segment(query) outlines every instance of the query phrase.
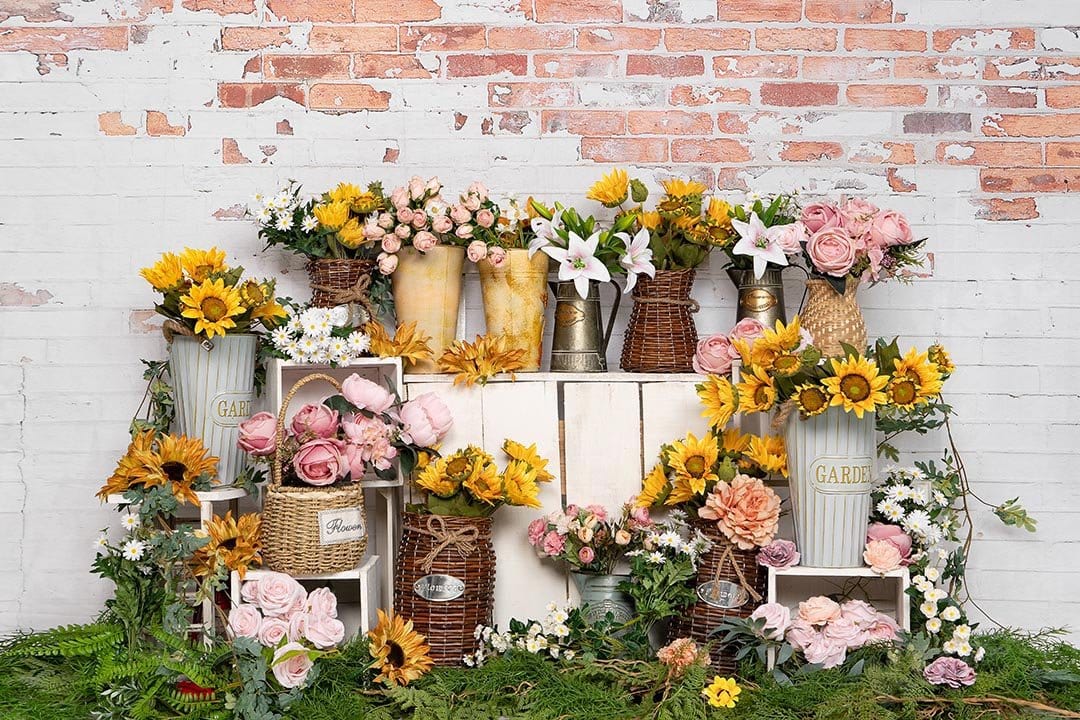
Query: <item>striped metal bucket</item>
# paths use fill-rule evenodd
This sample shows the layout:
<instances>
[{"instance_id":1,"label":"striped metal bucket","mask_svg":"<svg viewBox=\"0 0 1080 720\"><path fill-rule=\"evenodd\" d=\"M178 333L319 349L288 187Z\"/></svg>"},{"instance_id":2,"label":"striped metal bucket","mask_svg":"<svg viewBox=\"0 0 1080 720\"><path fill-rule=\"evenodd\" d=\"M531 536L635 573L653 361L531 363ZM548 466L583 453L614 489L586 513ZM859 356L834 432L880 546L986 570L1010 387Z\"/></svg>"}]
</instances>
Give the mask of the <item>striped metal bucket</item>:
<instances>
[{"instance_id":1,"label":"striped metal bucket","mask_svg":"<svg viewBox=\"0 0 1080 720\"><path fill-rule=\"evenodd\" d=\"M174 388L176 408L175 431L187 436L200 438L211 454L219 458L218 484L232 485L247 460L237 444L240 423L251 417L254 398L254 377L256 357L256 335L236 334L215 338L210 350L205 349L199 339L185 336L174 336L170 349L170 373Z\"/></svg>"},{"instance_id":2,"label":"striped metal bucket","mask_svg":"<svg viewBox=\"0 0 1080 720\"><path fill-rule=\"evenodd\" d=\"M803 566L828 568L861 567L870 510L876 452L875 413L865 413L862 419L838 407L834 407L807 420L793 414L787 425L786 434L790 489L796 534Z\"/></svg>"}]
</instances>

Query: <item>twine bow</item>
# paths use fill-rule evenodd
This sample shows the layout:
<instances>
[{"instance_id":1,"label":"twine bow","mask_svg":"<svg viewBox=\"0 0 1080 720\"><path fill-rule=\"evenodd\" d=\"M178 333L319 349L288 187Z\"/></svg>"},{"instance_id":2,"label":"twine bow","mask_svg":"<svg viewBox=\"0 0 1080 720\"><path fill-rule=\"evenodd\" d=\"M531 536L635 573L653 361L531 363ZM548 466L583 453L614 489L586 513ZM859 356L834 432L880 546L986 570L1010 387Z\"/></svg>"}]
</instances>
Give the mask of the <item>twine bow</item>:
<instances>
[{"instance_id":1,"label":"twine bow","mask_svg":"<svg viewBox=\"0 0 1080 720\"><path fill-rule=\"evenodd\" d=\"M749 583L739 565L735 560L734 553L734 545L729 542L726 545L714 575L713 586L715 594L718 583L721 579L720 575L726 564L730 563L738 577L740 586L746 590L755 603L760 603L762 599L762 595Z\"/></svg>"},{"instance_id":2,"label":"twine bow","mask_svg":"<svg viewBox=\"0 0 1080 720\"><path fill-rule=\"evenodd\" d=\"M793 399L789 399L780 405L776 415L772 421L771 426L773 431L779 431L783 429L787 421L796 408L796 404Z\"/></svg>"},{"instance_id":3,"label":"twine bow","mask_svg":"<svg viewBox=\"0 0 1080 720\"><path fill-rule=\"evenodd\" d=\"M177 335L192 337L196 337L194 331L185 325L171 318L167 318L162 325L162 332L167 342L170 344ZM214 345L210 339L205 338L201 340L201 346L204 350L209 351L213 349Z\"/></svg>"},{"instance_id":4,"label":"twine bow","mask_svg":"<svg viewBox=\"0 0 1080 720\"><path fill-rule=\"evenodd\" d=\"M431 516L427 518L426 528L415 528L418 532L434 539L436 543L435 547L421 560L421 567L425 573L430 572L435 560L446 548L453 548L463 560L477 550L476 542L479 537L479 530L475 527L453 528L447 529L444 520L439 516Z\"/></svg>"},{"instance_id":5,"label":"twine bow","mask_svg":"<svg viewBox=\"0 0 1080 720\"><path fill-rule=\"evenodd\" d=\"M371 276L365 273L360 275L352 286L343 288L319 284L310 284L313 290L323 292L328 295L328 301L333 305L357 304L364 308L370 318L377 317L368 294L371 283Z\"/></svg>"},{"instance_id":6,"label":"twine bow","mask_svg":"<svg viewBox=\"0 0 1080 720\"><path fill-rule=\"evenodd\" d=\"M639 296L635 296L634 301L640 304L655 304L688 307L690 313L696 313L700 311L700 304L694 299L684 300L655 297Z\"/></svg>"}]
</instances>

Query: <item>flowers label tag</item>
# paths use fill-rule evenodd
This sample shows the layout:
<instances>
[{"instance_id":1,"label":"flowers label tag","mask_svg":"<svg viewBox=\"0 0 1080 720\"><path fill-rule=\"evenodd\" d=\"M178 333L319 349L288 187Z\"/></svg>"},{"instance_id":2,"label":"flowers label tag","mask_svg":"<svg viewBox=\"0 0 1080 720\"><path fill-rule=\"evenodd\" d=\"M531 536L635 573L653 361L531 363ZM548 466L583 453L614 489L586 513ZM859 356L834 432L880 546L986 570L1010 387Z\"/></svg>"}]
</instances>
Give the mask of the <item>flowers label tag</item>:
<instances>
[{"instance_id":1,"label":"flowers label tag","mask_svg":"<svg viewBox=\"0 0 1080 720\"><path fill-rule=\"evenodd\" d=\"M465 590L465 582L453 576L442 574L431 574L419 578L413 585L414 593L425 600L432 602L447 602L461 597Z\"/></svg>"},{"instance_id":2,"label":"flowers label tag","mask_svg":"<svg viewBox=\"0 0 1080 720\"><path fill-rule=\"evenodd\" d=\"M357 507L326 510L318 512L318 518L320 530L320 545L331 545L359 541L365 537L366 531L362 509Z\"/></svg>"},{"instance_id":3,"label":"flowers label tag","mask_svg":"<svg viewBox=\"0 0 1080 720\"><path fill-rule=\"evenodd\" d=\"M827 494L857 494L869 492L873 486L873 460L869 457L841 457L819 456L810 465L810 475L816 491Z\"/></svg>"},{"instance_id":4,"label":"flowers label tag","mask_svg":"<svg viewBox=\"0 0 1080 720\"><path fill-rule=\"evenodd\" d=\"M227 391L218 392L211 400L208 413L212 422L216 425L224 427L236 427L249 418L252 413L252 396L250 392Z\"/></svg>"},{"instance_id":5,"label":"flowers label tag","mask_svg":"<svg viewBox=\"0 0 1080 720\"><path fill-rule=\"evenodd\" d=\"M740 607L749 602L749 593L741 585L723 580L715 580L698 585L696 592L699 599L709 606L722 609L731 609Z\"/></svg>"}]
</instances>

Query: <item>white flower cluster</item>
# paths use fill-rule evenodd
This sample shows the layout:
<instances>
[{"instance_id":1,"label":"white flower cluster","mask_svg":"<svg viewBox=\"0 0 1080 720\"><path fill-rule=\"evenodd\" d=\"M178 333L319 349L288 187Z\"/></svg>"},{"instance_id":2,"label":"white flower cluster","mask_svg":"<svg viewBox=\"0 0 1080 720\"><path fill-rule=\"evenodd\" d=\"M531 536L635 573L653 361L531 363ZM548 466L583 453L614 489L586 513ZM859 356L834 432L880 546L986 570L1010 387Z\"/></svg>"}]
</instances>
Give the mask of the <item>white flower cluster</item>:
<instances>
[{"instance_id":1,"label":"white flower cluster","mask_svg":"<svg viewBox=\"0 0 1080 720\"><path fill-rule=\"evenodd\" d=\"M302 204L299 194L293 193L291 185L274 196L254 195L254 206L249 206L248 211L262 225L272 227L284 233L294 229L295 213L298 206ZM300 229L306 232L313 232L318 226L318 220L309 213L305 213L299 224Z\"/></svg>"},{"instance_id":2,"label":"white flower cluster","mask_svg":"<svg viewBox=\"0 0 1080 720\"><path fill-rule=\"evenodd\" d=\"M888 522L899 525L923 546L934 546L946 539L951 528L951 520L947 516L936 523L932 519L932 515L941 515L941 510L948 508L949 502L942 492L932 489L923 472L914 468L888 468L886 482L875 491L876 511Z\"/></svg>"},{"instance_id":3,"label":"white flower cluster","mask_svg":"<svg viewBox=\"0 0 1080 720\"><path fill-rule=\"evenodd\" d=\"M474 632L474 638L480 641L480 647L475 653L464 656L463 661L469 667L477 667L482 665L488 657L504 653L512 649L524 651L534 654L545 653L554 659L563 658L569 660L575 656L575 651L566 645L572 631L567 624L569 617L568 610L553 603L547 605L547 614L543 619L530 621L524 632L500 632L494 627L479 625Z\"/></svg>"},{"instance_id":4,"label":"white flower cluster","mask_svg":"<svg viewBox=\"0 0 1080 720\"><path fill-rule=\"evenodd\" d=\"M370 349L370 338L360 330L348 332L349 310L345 305L332 308L321 308L311 307L292 314L287 323L271 332L271 342L275 348L291 360L304 363L342 365L364 355Z\"/></svg>"},{"instance_id":5,"label":"white flower cluster","mask_svg":"<svg viewBox=\"0 0 1080 720\"><path fill-rule=\"evenodd\" d=\"M124 559L135 562L143 559L146 549L146 543L131 536L141 527L140 515L132 513L130 510L121 516L120 524L128 537L119 548L114 548L110 544L107 530L103 530L91 545L98 556L117 551Z\"/></svg>"},{"instance_id":6,"label":"white flower cluster","mask_svg":"<svg viewBox=\"0 0 1080 720\"><path fill-rule=\"evenodd\" d=\"M701 555L709 550L711 543L704 535L696 531L693 536L688 535L687 528L681 518L672 517L668 522L657 526L656 530L647 534L643 542L643 548L626 553L628 557L638 557L644 555L648 563L654 565L662 565L669 560L678 559L680 555L687 557L692 563L696 564Z\"/></svg>"}]
</instances>

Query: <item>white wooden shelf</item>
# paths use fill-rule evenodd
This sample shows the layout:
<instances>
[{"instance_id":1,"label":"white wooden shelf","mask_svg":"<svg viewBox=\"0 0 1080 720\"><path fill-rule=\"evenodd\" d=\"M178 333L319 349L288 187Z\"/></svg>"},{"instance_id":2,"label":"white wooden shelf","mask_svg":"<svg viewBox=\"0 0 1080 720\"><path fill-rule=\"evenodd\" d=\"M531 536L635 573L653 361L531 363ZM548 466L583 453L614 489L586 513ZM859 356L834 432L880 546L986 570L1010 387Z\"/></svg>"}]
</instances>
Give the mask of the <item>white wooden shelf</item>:
<instances>
[{"instance_id":1,"label":"white wooden shelf","mask_svg":"<svg viewBox=\"0 0 1080 720\"><path fill-rule=\"evenodd\" d=\"M624 383L691 382L696 384L705 381L705 376L692 373L636 373L615 370L607 372L587 373L557 372L516 372L516 382L559 382ZM445 373L421 374L409 373L404 376L405 383L444 383L453 384L454 375ZM515 381L508 372L492 376L488 383L506 383Z\"/></svg>"},{"instance_id":2,"label":"white wooden shelf","mask_svg":"<svg viewBox=\"0 0 1080 720\"><path fill-rule=\"evenodd\" d=\"M238 487L228 486L206 491L197 491L196 495L200 501L200 505L231 501L239 499L248 495L247 491ZM133 504L121 494L109 494L106 499L106 504L121 506Z\"/></svg>"}]
</instances>

